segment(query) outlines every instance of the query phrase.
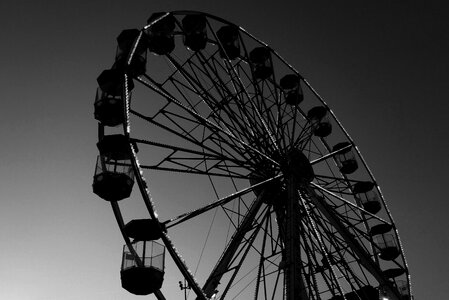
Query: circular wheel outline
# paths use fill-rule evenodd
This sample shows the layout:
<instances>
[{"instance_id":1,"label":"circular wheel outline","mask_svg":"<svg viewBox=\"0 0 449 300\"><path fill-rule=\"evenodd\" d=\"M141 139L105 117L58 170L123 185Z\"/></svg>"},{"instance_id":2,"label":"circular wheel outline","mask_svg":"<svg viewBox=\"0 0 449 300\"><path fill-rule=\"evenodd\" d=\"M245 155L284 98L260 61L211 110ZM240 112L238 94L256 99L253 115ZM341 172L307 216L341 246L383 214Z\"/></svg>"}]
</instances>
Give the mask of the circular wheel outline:
<instances>
[{"instance_id":1,"label":"circular wheel outline","mask_svg":"<svg viewBox=\"0 0 449 300\"><path fill-rule=\"evenodd\" d=\"M358 159L362 164L369 178L374 184L376 192L387 215L393 228L394 237L400 250L400 256L402 260L402 266L405 270L409 292L411 295L410 286L410 278L402 247L398 233L379 186L377 184L372 173L352 139L338 120L335 115L322 98L300 74L272 49L262 42L251 35L243 29L229 22L217 17L207 14L189 11L175 11L177 12L166 13L143 28L139 36L134 45L134 50L145 31L168 16L179 16L191 14L200 14L206 17L225 24L238 27L239 34L243 34L262 46L267 47L270 51L271 55L287 66L299 77L305 86L324 107L326 107L333 122L340 129L354 151ZM158 220L154 204L144 178L142 169L138 162L137 155L132 145L134 142L131 137L130 108L131 97L129 89L127 85L128 81L128 76L125 72L124 79L124 86L123 97L125 100L125 110L126 120L123 126L125 135L129 142L132 155L131 161L138 186L146 206L151 218ZM162 240L176 264L198 296L199 298L204 297L198 284L187 268L181 257L176 251L171 240L167 234L163 233ZM132 248L130 240L124 232L124 221L117 202L111 202L112 208L125 241L128 246ZM319 139L330 154L332 150L323 137ZM131 51L127 64L129 65L133 58L134 51ZM344 174L340 174L343 179L348 182L353 182ZM319 189L320 185L315 185L315 188ZM158 298L163 296L156 294ZM162 227L158 229L162 232ZM388 281L383 283L388 285ZM263 182L258 185L263 185Z\"/></svg>"}]
</instances>

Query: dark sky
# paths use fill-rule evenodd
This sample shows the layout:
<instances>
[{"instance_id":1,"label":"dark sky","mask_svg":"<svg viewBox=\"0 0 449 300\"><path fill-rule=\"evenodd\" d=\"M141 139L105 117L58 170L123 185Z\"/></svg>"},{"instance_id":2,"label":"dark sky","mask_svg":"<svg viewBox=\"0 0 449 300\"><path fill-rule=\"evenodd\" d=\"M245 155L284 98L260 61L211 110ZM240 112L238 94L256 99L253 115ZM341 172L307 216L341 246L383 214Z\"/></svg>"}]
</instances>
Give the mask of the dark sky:
<instances>
[{"instance_id":1,"label":"dark sky","mask_svg":"<svg viewBox=\"0 0 449 300\"><path fill-rule=\"evenodd\" d=\"M0 299L134 299L120 288L119 270L122 240L109 205L90 192L96 154L96 122L93 118L93 104L97 75L111 64L115 51L115 39L122 29L142 27L152 12L189 9L208 12L238 24L273 48L300 72L326 100L358 146L381 187L400 234L409 266L416 299L445 299L449 293L446 280L449 269L447 254L449 243L447 214L449 206L444 185L448 183L449 151L448 95L449 67L449 10L442 2L393 0L367 1L191 1L87 1L83 4L76 1L1 1L0 8L0 35L2 39L0 50L1 139L0 156ZM182 297L174 288L178 279L169 277L172 282L165 282L175 296Z\"/></svg>"}]
</instances>

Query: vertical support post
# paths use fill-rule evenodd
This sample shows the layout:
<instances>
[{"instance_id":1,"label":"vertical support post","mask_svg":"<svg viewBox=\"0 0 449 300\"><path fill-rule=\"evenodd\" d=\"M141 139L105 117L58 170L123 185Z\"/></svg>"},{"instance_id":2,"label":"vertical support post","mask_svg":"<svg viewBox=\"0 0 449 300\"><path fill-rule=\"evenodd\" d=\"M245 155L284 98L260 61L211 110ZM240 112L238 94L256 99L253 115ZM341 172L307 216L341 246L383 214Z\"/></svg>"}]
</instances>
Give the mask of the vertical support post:
<instances>
[{"instance_id":1,"label":"vertical support post","mask_svg":"<svg viewBox=\"0 0 449 300\"><path fill-rule=\"evenodd\" d=\"M299 194L295 176L289 175L288 182L287 192L288 197L286 205L285 232L284 244L285 250L286 270L284 274L285 278L286 292L287 297L286 300L309 300L304 282L301 274L302 266L300 240L300 209L298 201Z\"/></svg>"}]
</instances>

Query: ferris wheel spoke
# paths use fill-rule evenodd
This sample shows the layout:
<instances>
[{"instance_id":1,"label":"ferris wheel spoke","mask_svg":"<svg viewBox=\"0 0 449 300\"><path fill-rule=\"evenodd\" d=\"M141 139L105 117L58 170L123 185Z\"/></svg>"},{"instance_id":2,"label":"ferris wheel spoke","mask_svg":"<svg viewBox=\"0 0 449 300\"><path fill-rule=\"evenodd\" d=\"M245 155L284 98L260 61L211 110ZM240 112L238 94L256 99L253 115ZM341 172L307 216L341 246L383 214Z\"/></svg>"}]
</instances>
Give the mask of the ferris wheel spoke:
<instances>
[{"instance_id":1,"label":"ferris wheel spoke","mask_svg":"<svg viewBox=\"0 0 449 300\"><path fill-rule=\"evenodd\" d=\"M245 129L253 136L252 128L253 126L251 119L247 117L247 111L243 110L237 100L235 103L239 109L235 111L230 110L229 104L234 103L232 100L238 96L238 93L233 92L228 85L232 83L232 79L226 78L228 75L221 63L221 59L219 60L214 57L218 54L218 50L207 59L201 51L196 53L199 63L194 65L199 69L209 78L212 83L215 90L220 94L223 99L220 101L219 106L222 107L230 121L237 124L240 129ZM221 74L218 69L217 66L221 66ZM236 118L236 112L241 119ZM222 101L229 98L231 100ZM244 123L240 122L244 119ZM224 108L229 108L225 110ZM227 83L224 81L227 80Z\"/></svg>"},{"instance_id":2,"label":"ferris wheel spoke","mask_svg":"<svg viewBox=\"0 0 449 300\"><path fill-rule=\"evenodd\" d=\"M237 96L236 100L238 100L243 113L248 121L252 123L253 130L258 130L256 131L260 134L264 132L263 125L257 121L261 120L258 118L256 113L253 109L254 105L250 102L251 98L250 94L248 90L252 85L252 80L241 65L243 61L240 61L233 66L229 61L224 61L224 66L230 78L234 91L235 95ZM240 73L244 74L249 82L246 86L243 82Z\"/></svg>"},{"instance_id":3,"label":"ferris wheel spoke","mask_svg":"<svg viewBox=\"0 0 449 300\"><path fill-rule=\"evenodd\" d=\"M397 295L397 292L391 282L386 279L383 275L381 270L377 264L371 259L371 255L365 251L365 249L354 239L352 234L348 230L340 220L340 219L335 216L333 210L323 201L311 190L309 189L310 198L312 202L323 215L332 225L339 234L342 237L348 248L352 250L357 258L367 271L371 273L371 275L375 277L378 282L392 293L392 295Z\"/></svg>"},{"instance_id":4,"label":"ferris wheel spoke","mask_svg":"<svg viewBox=\"0 0 449 300\"><path fill-rule=\"evenodd\" d=\"M232 237L221 257L210 274L204 285L203 290L206 295L211 296L216 289L222 277L229 269L231 263L235 260L235 256L245 238L245 235L249 232L253 225L253 223L262 205L265 192L262 192L254 201L237 228Z\"/></svg>"},{"instance_id":5,"label":"ferris wheel spoke","mask_svg":"<svg viewBox=\"0 0 449 300\"><path fill-rule=\"evenodd\" d=\"M132 114L137 116L156 126L181 139L184 140L193 146L197 147L203 151L208 151L212 156L214 155L217 157L224 157L223 150L221 146L217 149L221 149L221 151L215 150L217 148L217 144L215 142L209 146L204 143L208 140L213 140L212 137L207 138L194 136L191 131L187 131L186 129L181 127L175 126L175 128L180 128L180 131L177 131L170 127L152 118L143 115L135 111L131 111ZM237 164L239 160L233 155L229 151L225 150L227 154L226 159L227 159ZM167 117L171 122L176 123L171 118ZM243 156L243 152L240 152L241 156ZM215 149L212 147L214 145Z\"/></svg>"},{"instance_id":6,"label":"ferris wheel spoke","mask_svg":"<svg viewBox=\"0 0 449 300\"><path fill-rule=\"evenodd\" d=\"M236 144L235 142L227 140L220 135L210 131L207 127L203 127L203 131L194 136L193 131L200 127L195 123L195 125L192 129L188 131L183 127L178 125L175 119L173 119L168 115L173 115L170 113L163 114L173 123L175 127L179 128L181 133L177 135L183 137L188 137L190 141L193 140L195 144L199 146L201 150L202 149L208 150L213 148L218 149L213 151L217 153L220 152L222 156L226 155L229 160L234 162L241 161L241 159L245 157L245 154L240 144ZM208 147L205 145L210 142ZM180 118L185 119L182 115ZM236 155L237 155L241 158L237 158Z\"/></svg>"},{"instance_id":7,"label":"ferris wheel spoke","mask_svg":"<svg viewBox=\"0 0 449 300\"><path fill-rule=\"evenodd\" d=\"M285 148L292 148L303 149L302 144L306 144L307 138L307 124L304 124L298 120L298 116L299 108L295 107L291 107L290 112L284 112L284 116L280 116L279 124L280 132L283 132L280 139L283 140ZM283 109L286 110L287 106Z\"/></svg>"},{"instance_id":8,"label":"ferris wheel spoke","mask_svg":"<svg viewBox=\"0 0 449 300\"><path fill-rule=\"evenodd\" d=\"M311 247L311 243L313 246L314 242L308 235L310 232L306 232L306 229L302 223L301 228L302 230L298 233L300 237L301 243L301 248L304 255L302 255L302 276L307 286L307 291L310 299L318 299L319 292L317 287L317 283L315 267L317 265L316 254Z\"/></svg>"},{"instance_id":9,"label":"ferris wheel spoke","mask_svg":"<svg viewBox=\"0 0 449 300\"><path fill-rule=\"evenodd\" d=\"M304 125L297 121L298 115L301 111L297 105L290 106L281 102L280 94L281 94L280 88L275 78L268 80L270 84L266 84L268 91L268 96L263 97L266 98L273 99L270 107L267 107L270 113L268 117L274 132L276 132L276 138L282 145L284 149L289 147L294 148L300 139L305 128ZM295 132L300 129L299 135ZM296 140L294 139L297 134Z\"/></svg>"},{"instance_id":10,"label":"ferris wheel spoke","mask_svg":"<svg viewBox=\"0 0 449 300\"><path fill-rule=\"evenodd\" d=\"M361 274L356 274L350 265L357 265L355 260L351 261L353 258L348 250L348 249L341 247L345 244L337 239L331 239L329 233L327 233L323 240L330 245L330 249L335 249L330 253L334 253L328 255L328 259L323 267L330 270L335 273L336 271L340 274L339 276L335 275L336 280L334 284L337 284L343 290L347 290L348 286L351 289L359 289L370 283L366 278L363 280L360 278ZM317 226L325 233L327 232L321 226ZM345 253L344 255L340 253ZM363 271L363 268L360 269ZM341 287L344 286L345 288Z\"/></svg>"},{"instance_id":11,"label":"ferris wheel spoke","mask_svg":"<svg viewBox=\"0 0 449 300\"><path fill-rule=\"evenodd\" d=\"M307 157L309 160L311 165L313 166L312 162L315 157L319 157L323 156L323 149L317 146L316 142L313 139L311 135L309 135L301 139L296 140L294 144L294 147L301 150Z\"/></svg>"},{"instance_id":12,"label":"ferris wheel spoke","mask_svg":"<svg viewBox=\"0 0 449 300\"><path fill-rule=\"evenodd\" d=\"M311 164L312 165L313 165L326 160L330 158L334 158L337 155L346 151L350 150L353 146L354 145L350 144L344 147L326 154L310 162Z\"/></svg>"},{"instance_id":13,"label":"ferris wheel spoke","mask_svg":"<svg viewBox=\"0 0 449 300\"><path fill-rule=\"evenodd\" d=\"M211 115L219 124L223 124L230 131L228 126L233 126L233 132L240 135L247 141L251 141L251 137L246 134L252 133L251 119L245 117L246 124L239 122L235 115L235 112L231 112L228 107L228 106L236 96L232 94L230 90L224 85L223 81L219 75L215 73L212 74L215 77L211 78L211 74L206 67L200 68L197 64L190 60L188 62L193 75L191 75L184 69L182 69L182 73L189 83L200 97L206 102L212 111ZM200 72L206 75L211 86L206 89L200 82L198 77ZM229 98L231 99L223 102L223 100L217 101L216 96L214 97L211 93L211 88L218 93L218 97L225 99ZM219 112L225 112L225 116L220 116ZM199 72L194 72L192 68L196 68ZM202 56L197 53L198 58ZM239 108L240 116L242 111ZM200 66L204 66L204 64L200 64Z\"/></svg>"},{"instance_id":14,"label":"ferris wheel spoke","mask_svg":"<svg viewBox=\"0 0 449 300\"><path fill-rule=\"evenodd\" d=\"M259 265L256 278L256 283L255 294L254 299L258 299L260 284L263 280L264 295L266 300L267 295L266 292L265 272L264 263L265 259L264 254L265 256L265 250L267 239L267 234L264 234L261 248L260 252L260 256ZM267 233L268 231L270 218L268 216L265 220L264 232ZM270 210L268 210L267 213L270 214Z\"/></svg>"},{"instance_id":15,"label":"ferris wheel spoke","mask_svg":"<svg viewBox=\"0 0 449 300\"><path fill-rule=\"evenodd\" d=\"M278 163L274 161L269 157L255 148L249 145L229 132L223 129L206 118L202 116L190 108L189 108L181 103L169 94L164 91L163 95L173 103L175 103L178 107L183 109L186 112L192 117L191 121L196 120L201 124L206 127L214 134L221 137L221 141L222 140L227 142L229 140L235 143L239 147L248 151L254 152L254 154L258 155L276 164ZM144 81L140 81L145 85L153 89L153 86L149 84ZM147 117L146 119L150 121L151 119Z\"/></svg>"},{"instance_id":16,"label":"ferris wheel spoke","mask_svg":"<svg viewBox=\"0 0 449 300\"><path fill-rule=\"evenodd\" d=\"M223 147L218 147L219 151L209 146L205 144L205 138L200 139L194 136L189 132L185 131L184 129L180 132L174 130L170 127L143 115L135 111L130 110L132 114L162 129L175 136L184 140L193 146L197 147L203 151L209 152L209 154L204 154L205 156L226 158L226 160L232 161L237 165L241 164L239 159L233 155L228 151L223 149ZM226 152L227 156L224 156L224 152ZM215 143L210 146L218 145ZM240 154L243 156L243 153Z\"/></svg>"},{"instance_id":17,"label":"ferris wheel spoke","mask_svg":"<svg viewBox=\"0 0 449 300\"><path fill-rule=\"evenodd\" d=\"M142 80L140 77L138 78L141 83L157 92L165 98L171 103L175 104L179 108L185 113L184 118L188 120L192 120L192 122L196 121L195 123L203 125L208 127L211 131L216 132L222 132L228 137L234 140L237 139L231 133L222 128L216 124L212 122L195 110L195 108L190 102L188 107L180 101L161 86L156 86L152 83L147 83L149 82Z\"/></svg>"},{"instance_id":18,"label":"ferris wheel spoke","mask_svg":"<svg viewBox=\"0 0 449 300\"><path fill-rule=\"evenodd\" d=\"M247 149L243 146L241 144L230 141L223 139L223 137L219 135L212 135L207 139L216 147L221 150L220 151L228 156L232 157L236 155L238 155L239 156L241 160L248 160L248 156L252 157L252 158L257 156L256 153L251 152L247 153Z\"/></svg>"},{"instance_id":19,"label":"ferris wheel spoke","mask_svg":"<svg viewBox=\"0 0 449 300\"><path fill-rule=\"evenodd\" d=\"M297 130L297 126L296 120L298 111L296 110L298 109L294 109L293 112L293 116L288 118L285 123L285 129L284 131L288 142L286 143L286 147L289 146L294 146L299 144L297 140L301 138L299 136L295 142L295 131Z\"/></svg>"},{"instance_id":20,"label":"ferris wheel spoke","mask_svg":"<svg viewBox=\"0 0 449 300\"><path fill-rule=\"evenodd\" d=\"M174 64L179 71L181 75L186 81L189 86L183 83L179 80L173 80L172 82L180 92L180 86L191 90L195 95L199 96L206 105L209 111L211 118L215 120L217 124L221 124L228 131L230 131L228 127L229 123L225 120L221 118L219 114L217 114L217 110L219 107L219 103L218 99L211 94L210 88L206 88L201 84L197 74L194 72L190 73L173 58L169 55L168 57L171 63ZM189 59L186 63L192 68L194 65ZM233 132L238 133L243 131L237 130L234 128Z\"/></svg>"},{"instance_id":21,"label":"ferris wheel spoke","mask_svg":"<svg viewBox=\"0 0 449 300\"><path fill-rule=\"evenodd\" d=\"M228 269L223 272L232 272L231 278L229 280L221 296L224 299L230 288L232 287L237 275L239 272L249 252L253 246L253 244L262 226L264 219L268 217L266 213L267 209L264 210L266 211L262 211L260 220L255 219L257 225L252 228L247 228L252 231L248 238L243 237L243 242L240 246L240 249L233 253L235 258L231 259L235 262L234 263L230 261L235 267L231 267L231 264L228 265ZM230 245L234 242L231 238ZM247 286L252 283L251 281ZM238 262L236 261L239 257ZM252 272L255 268L250 271Z\"/></svg>"},{"instance_id":22,"label":"ferris wheel spoke","mask_svg":"<svg viewBox=\"0 0 449 300\"><path fill-rule=\"evenodd\" d=\"M334 209L334 213L335 217L339 219L342 224L346 227L352 236L367 253L371 253L369 247L371 246L371 242L369 234L364 230L365 220L360 216L359 216L353 212L347 212L346 210L345 215Z\"/></svg>"},{"instance_id":23,"label":"ferris wheel spoke","mask_svg":"<svg viewBox=\"0 0 449 300\"><path fill-rule=\"evenodd\" d=\"M226 61L226 66L229 73L235 85L237 91L241 91L244 96L243 98L248 99L244 103L245 107L249 104L248 108L253 112L252 118L251 119L260 121L260 125L255 128L259 129L261 134L267 136L269 141L272 143L272 148L273 146L275 150L279 150L279 146L276 141L272 132L269 128L265 120L262 116L262 114L260 110L257 106L254 100L249 91L248 92L248 87L244 85L241 78L236 71L234 66L231 66L229 61ZM243 68L239 69L246 75L248 79L252 82L252 78L249 76ZM255 83L251 83L252 86Z\"/></svg>"},{"instance_id":24,"label":"ferris wheel spoke","mask_svg":"<svg viewBox=\"0 0 449 300\"><path fill-rule=\"evenodd\" d=\"M344 239L335 228L332 223L328 220L326 218L320 211L314 209L310 211L310 219L313 224L319 233L320 239L325 246L326 250L327 257L327 264L332 263L338 263L344 261L344 255L351 253L352 257L355 257L352 252L350 247L345 243ZM347 261L345 262L351 263L351 261Z\"/></svg>"},{"instance_id":25,"label":"ferris wheel spoke","mask_svg":"<svg viewBox=\"0 0 449 300\"><path fill-rule=\"evenodd\" d=\"M327 264L328 267L335 266L343 279L346 287L350 286L351 289L359 289L369 284L370 281L365 274L365 269L358 263L359 259L346 244L344 240L340 238L335 238L338 234L333 228L331 224L324 222L324 217L318 212L312 216L315 223L320 229L323 234L321 235L323 240L328 244L329 252ZM354 267L359 269L357 274Z\"/></svg>"},{"instance_id":26,"label":"ferris wheel spoke","mask_svg":"<svg viewBox=\"0 0 449 300\"><path fill-rule=\"evenodd\" d=\"M204 159L219 160L230 159L223 156L219 156L214 154L215 153L207 153L203 151L201 152L190 149L172 145L160 143L148 140L139 139L135 138L130 138L131 142L149 145L157 147L171 150L174 152L180 152L186 155L189 154L202 157ZM192 159L197 160L199 159L194 157Z\"/></svg>"},{"instance_id":27,"label":"ferris wheel spoke","mask_svg":"<svg viewBox=\"0 0 449 300\"><path fill-rule=\"evenodd\" d=\"M270 256L269 254L266 258L270 263L274 265L274 263L268 259L272 257L282 254L282 251L283 247L281 237L278 231L279 231L275 213L274 213L273 209L271 209L271 213L272 215L268 220L269 223L267 228L263 230L267 236L268 240L268 242L267 246L270 251Z\"/></svg>"},{"instance_id":28,"label":"ferris wheel spoke","mask_svg":"<svg viewBox=\"0 0 449 300\"><path fill-rule=\"evenodd\" d=\"M322 274L322 278L334 296L336 290L342 294L342 288L339 282L336 274L332 267L331 261L331 250L328 243L324 243L326 239L324 235L325 231L321 230L314 216L309 197L307 193L308 192L300 191L301 195L299 198L304 209L304 214L307 218L302 223L305 229L307 228L308 235L303 237L305 241L310 241L311 248L322 257L322 267L317 260L317 255L313 256L315 259L315 265L316 269L312 271ZM328 276L325 275L324 270L326 269L325 265L327 265L330 272Z\"/></svg>"},{"instance_id":29,"label":"ferris wheel spoke","mask_svg":"<svg viewBox=\"0 0 449 300\"><path fill-rule=\"evenodd\" d=\"M320 191L323 193L333 197L334 199L338 199L342 203L352 208L353 210L362 212L366 215L383 223L390 223L388 222L377 215L369 212L364 209L361 207L344 198L325 188L315 183L311 182L311 184L315 189Z\"/></svg>"},{"instance_id":30,"label":"ferris wheel spoke","mask_svg":"<svg viewBox=\"0 0 449 300\"><path fill-rule=\"evenodd\" d=\"M261 83L257 82L254 82L255 90L255 95L253 99L255 99L255 104L263 120L266 120L266 125L269 130L273 133L278 131L276 125L275 117L273 114L273 110L278 100L277 95L273 95L273 91L270 88L269 84L262 80Z\"/></svg>"},{"instance_id":31,"label":"ferris wheel spoke","mask_svg":"<svg viewBox=\"0 0 449 300\"><path fill-rule=\"evenodd\" d=\"M290 130L287 129L287 133L291 132L289 141L291 145L297 145L299 146L300 142L298 142L302 140L302 135L305 131L305 126L300 124L297 120L298 116L298 114L300 111L298 107L294 106L293 109L293 117L289 120L292 125ZM297 127L299 127L301 130L296 139L295 141L295 139ZM301 147L298 147L299 148L301 149Z\"/></svg>"},{"instance_id":32,"label":"ferris wheel spoke","mask_svg":"<svg viewBox=\"0 0 449 300\"><path fill-rule=\"evenodd\" d=\"M352 190L354 184L362 181L357 180L352 180L348 178L344 178L325 175L315 174L316 183L315 184L325 189L330 192L336 193L340 195L352 196L354 194Z\"/></svg>"},{"instance_id":33,"label":"ferris wheel spoke","mask_svg":"<svg viewBox=\"0 0 449 300\"><path fill-rule=\"evenodd\" d=\"M190 149L138 139L132 139L132 141L138 144L148 145L167 150L168 154L158 159L156 164L152 166L148 165L141 165L145 168L166 168L175 169L180 171L193 172L200 172L206 174L209 172L212 176L214 170L223 172L222 175L226 175L238 177L242 177L245 175L237 170L243 170L245 163L240 161L233 157L221 155L217 156L212 153L201 152ZM227 161L226 170L224 170L224 162ZM207 162L212 162L208 167L206 164ZM236 170L232 172L230 169Z\"/></svg>"},{"instance_id":34,"label":"ferris wheel spoke","mask_svg":"<svg viewBox=\"0 0 449 300\"><path fill-rule=\"evenodd\" d=\"M226 113L226 117L233 123L231 124L237 124L237 128L241 130L247 141L250 143L256 138L257 125L253 118L249 117L247 110L241 100L240 100L243 96L238 93L232 93L230 90L229 93L219 104L222 111Z\"/></svg>"},{"instance_id":35,"label":"ferris wheel spoke","mask_svg":"<svg viewBox=\"0 0 449 300\"><path fill-rule=\"evenodd\" d=\"M299 122L296 118L298 118L298 114L297 114L294 122L294 127L299 127L300 131L295 135L292 136L291 144L295 147L299 149L306 149L307 146L310 145L314 144L313 138L313 134L311 128L312 127L309 121L306 121L304 124ZM297 110L301 117L305 119L304 113L298 108Z\"/></svg>"},{"instance_id":36,"label":"ferris wheel spoke","mask_svg":"<svg viewBox=\"0 0 449 300\"><path fill-rule=\"evenodd\" d=\"M272 107L267 106L267 102L271 99L272 103L278 103L278 95L269 88L269 84L271 77L275 78L275 73L265 80L261 79L256 79L248 51L244 42L242 40L242 44L245 54L243 59L249 67L251 76L242 68L241 69L245 76L249 81L254 90L254 97L250 97L249 87L245 88L245 91L251 105L251 108L254 112L257 118L259 118L262 124L262 127L266 133L269 139L272 143L275 151L279 151L279 140L275 138L275 133L277 130L275 118L272 111ZM271 69L274 68L270 57L269 62ZM266 47L266 45L259 42L261 46ZM242 82L240 76L238 81ZM263 117L265 114L266 118ZM264 91L268 90L268 92Z\"/></svg>"},{"instance_id":37,"label":"ferris wheel spoke","mask_svg":"<svg viewBox=\"0 0 449 300\"><path fill-rule=\"evenodd\" d=\"M164 222L167 228L172 227L189 220L193 218L209 211L217 207L225 205L233 200L238 198L246 194L264 186L271 182L281 178L282 175L278 175L274 177L258 183L251 186L243 189L232 194L222 198L207 205L187 213L182 214L176 217L170 219Z\"/></svg>"},{"instance_id":38,"label":"ferris wheel spoke","mask_svg":"<svg viewBox=\"0 0 449 300\"><path fill-rule=\"evenodd\" d=\"M187 168L187 166L186 165L176 164L179 166L183 166L184 168L185 169L177 168L163 167L155 165L143 165L139 166L143 169L152 170L171 172L176 173L181 173L197 175L212 176L220 178L220 177L227 178L231 178L246 179L246 176L240 175L239 174L231 175L228 173L218 173L205 170L199 170L191 168Z\"/></svg>"},{"instance_id":39,"label":"ferris wheel spoke","mask_svg":"<svg viewBox=\"0 0 449 300\"><path fill-rule=\"evenodd\" d=\"M285 108L287 107L281 107L281 106L278 102L278 106L276 118L276 128L275 132L276 136L276 139L280 141L282 149L283 149L287 148L288 142L286 142L291 140L291 137L289 137L289 133L285 129L284 131L285 126L283 123L282 111L287 109Z\"/></svg>"},{"instance_id":40,"label":"ferris wheel spoke","mask_svg":"<svg viewBox=\"0 0 449 300\"><path fill-rule=\"evenodd\" d=\"M333 240L329 240L333 237L324 229L322 224L316 217L313 212L308 213L313 216L308 218L315 233L314 234L318 257L322 256L321 262L317 261L315 262L315 266L319 266L315 270L314 276L320 274L319 278L325 282L329 290L332 291L332 294L340 293L344 290L342 286L342 282L336 272L335 265L342 275L340 265L336 265L344 260L336 260L332 249L335 249L335 243ZM344 275L345 281L350 281L350 277ZM326 277L326 269L328 274Z\"/></svg>"}]
</instances>

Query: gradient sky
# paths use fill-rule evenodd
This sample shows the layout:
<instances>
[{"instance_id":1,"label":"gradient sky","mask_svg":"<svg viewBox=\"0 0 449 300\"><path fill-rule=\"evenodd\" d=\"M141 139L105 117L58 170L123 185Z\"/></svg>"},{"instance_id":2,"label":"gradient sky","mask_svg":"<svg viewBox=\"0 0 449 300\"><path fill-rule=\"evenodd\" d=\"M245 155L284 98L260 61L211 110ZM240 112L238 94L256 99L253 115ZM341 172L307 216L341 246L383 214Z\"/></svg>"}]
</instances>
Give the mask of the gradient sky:
<instances>
[{"instance_id":1,"label":"gradient sky","mask_svg":"<svg viewBox=\"0 0 449 300\"><path fill-rule=\"evenodd\" d=\"M238 24L273 48L300 72L326 100L357 144L381 187L400 234L411 275L416 299L446 299L449 292L447 281L449 270L448 199L444 185L448 183L449 157L448 87L449 75L449 8L432 1L381 0L377 1L221 1L45 1L4 0L0 4L0 88L0 138L0 299L16 300L23 299L136 299L120 287L119 269L123 242L109 205L91 192L96 154L97 127L92 114L97 75L112 64L116 45L115 39L122 29L142 27L153 11L196 10L211 13ZM167 299L183 299L176 282L182 278L169 277L164 286Z\"/></svg>"}]
</instances>

